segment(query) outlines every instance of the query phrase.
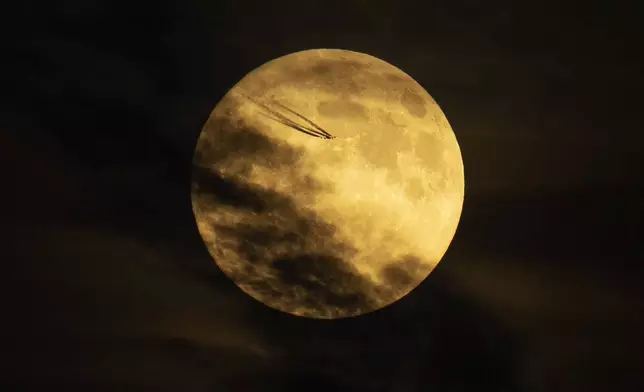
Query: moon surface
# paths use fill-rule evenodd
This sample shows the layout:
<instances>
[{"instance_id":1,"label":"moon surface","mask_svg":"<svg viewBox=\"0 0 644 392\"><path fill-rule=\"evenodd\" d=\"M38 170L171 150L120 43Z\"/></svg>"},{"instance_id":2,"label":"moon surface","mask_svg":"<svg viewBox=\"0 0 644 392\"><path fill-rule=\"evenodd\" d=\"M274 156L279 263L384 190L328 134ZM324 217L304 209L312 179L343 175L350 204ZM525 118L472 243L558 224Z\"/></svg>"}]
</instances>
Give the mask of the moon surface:
<instances>
[{"instance_id":1,"label":"moon surface","mask_svg":"<svg viewBox=\"0 0 644 392\"><path fill-rule=\"evenodd\" d=\"M347 50L319 49L293 53L271 61L250 72L229 91L214 108L199 137L194 156L191 196L198 229L215 262L243 291L272 308L292 314L314 318L340 318L354 316L385 307L409 293L425 279L443 257L457 229L464 199L464 169L458 142L443 112L423 87L398 68L373 56Z\"/></svg>"}]
</instances>

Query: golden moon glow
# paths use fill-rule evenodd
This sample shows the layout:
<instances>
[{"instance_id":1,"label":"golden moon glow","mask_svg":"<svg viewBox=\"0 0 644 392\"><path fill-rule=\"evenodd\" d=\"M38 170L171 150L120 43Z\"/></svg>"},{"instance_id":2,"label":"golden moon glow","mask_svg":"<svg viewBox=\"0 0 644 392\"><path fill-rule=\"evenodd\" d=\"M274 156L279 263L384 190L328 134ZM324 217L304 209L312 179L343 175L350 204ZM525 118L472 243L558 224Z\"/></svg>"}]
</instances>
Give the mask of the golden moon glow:
<instances>
[{"instance_id":1,"label":"golden moon glow","mask_svg":"<svg viewBox=\"0 0 644 392\"><path fill-rule=\"evenodd\" d=\"M427 92L407 74L387 62L365 54L345 50L321 49L298 52L275 59L250 72L221 99L205 124L196 147L193 170L192 203L199 231L217 265L246 293L273 308L296 315L317 318L342 318L376 310L397 301L423 281L443 257L456 231L464 198L464 170L459 146L445 115Z\"/></svg>"}]
</instances>

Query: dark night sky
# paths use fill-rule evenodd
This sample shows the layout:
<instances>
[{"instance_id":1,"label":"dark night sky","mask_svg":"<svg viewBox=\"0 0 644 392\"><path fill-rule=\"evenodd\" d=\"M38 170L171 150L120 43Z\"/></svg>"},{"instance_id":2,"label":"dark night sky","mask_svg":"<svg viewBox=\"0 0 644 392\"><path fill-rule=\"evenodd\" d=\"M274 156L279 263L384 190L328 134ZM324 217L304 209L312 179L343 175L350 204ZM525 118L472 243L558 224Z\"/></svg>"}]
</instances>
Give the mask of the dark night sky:
<instances>
[{"instance_id":1,"label":"dark night sky","mask_svg":"<svg viewBox=\"0 0 644 392\"><path fill-rule=\"evenodd\" d=\"M185 0L138 7L134 2L76 0L38 5L22 2L17 17L3 12L3 60L0 84L3 95L0 141L5 201L0 210L8 244L1 274L3 391L60 390L107 391L508 391L634 391L644 387L644 305L641 286L643 252L637 231L642 215L642 184L641 67L637 62L641 12L616 2L509 1L431 2L346 0L338 2L267 1L262 3ZM443 261L421 286L397 304L359 318L334 321L303 320L270 309L243 294L215 267L197 231L190 203L190 168L195 141L212 108L231 86L252 69L269 60L294 51L321 47L343 48L369 53L400 67L428 90L446 113L460 143L466 170L466 199L459 230Z\"/></svg>"}]
</instances>

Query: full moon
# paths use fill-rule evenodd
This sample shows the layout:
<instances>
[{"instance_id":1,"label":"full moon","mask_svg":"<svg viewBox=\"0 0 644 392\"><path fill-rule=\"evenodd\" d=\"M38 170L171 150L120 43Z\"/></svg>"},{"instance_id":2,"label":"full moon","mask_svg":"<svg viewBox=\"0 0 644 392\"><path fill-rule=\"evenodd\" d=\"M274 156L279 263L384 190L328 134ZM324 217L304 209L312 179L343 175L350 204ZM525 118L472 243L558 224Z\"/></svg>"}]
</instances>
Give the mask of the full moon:
<instances>
[{"instance_id":1,"label":"full moon","mask_svg":"<svg viewBox=\"0 0 644 392\"><path fill-rule=\"evenodd\" d=\"M272 308L298 316L327 319L356 316L388 306L412 291L426 278L442 258L454 236L460 218L464 196L464 167L457 139L442 110L422 86L400 69L373 56L347 50L321 49L293 53L268 62L247 74L216 105L200 134L194 155L191 197L198 230L216 264L241 290Z\"/></svg>"}]
</instances>

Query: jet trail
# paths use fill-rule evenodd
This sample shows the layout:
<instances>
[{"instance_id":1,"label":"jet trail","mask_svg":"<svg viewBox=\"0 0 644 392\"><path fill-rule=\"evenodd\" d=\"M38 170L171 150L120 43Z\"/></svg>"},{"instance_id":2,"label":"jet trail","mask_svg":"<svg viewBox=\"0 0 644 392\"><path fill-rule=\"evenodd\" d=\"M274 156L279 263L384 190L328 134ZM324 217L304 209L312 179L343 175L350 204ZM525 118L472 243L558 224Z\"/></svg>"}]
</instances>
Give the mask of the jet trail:
<instances>
[{"instance_id":1,"label":"jet trail","mask_svg":"<svg viewBox=\"0 0 644 392\"><path fill-rule=\"evenodd\" d=\"M302 115L278 102L274 101L272 103L276 106L294 115L308 123L309 125L298 123L294 120L289 118L283 114L271 108L266 104L260 102L244 94L240 93L239 94L264 110L266 112L261 114L275 121L277 121L291 128L311 136L327 139L333 139L335 137L327 132L322 128L309 119Z\"/></svg>"}]
</instances>

